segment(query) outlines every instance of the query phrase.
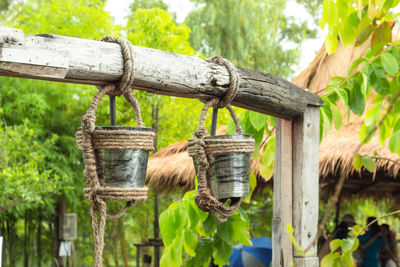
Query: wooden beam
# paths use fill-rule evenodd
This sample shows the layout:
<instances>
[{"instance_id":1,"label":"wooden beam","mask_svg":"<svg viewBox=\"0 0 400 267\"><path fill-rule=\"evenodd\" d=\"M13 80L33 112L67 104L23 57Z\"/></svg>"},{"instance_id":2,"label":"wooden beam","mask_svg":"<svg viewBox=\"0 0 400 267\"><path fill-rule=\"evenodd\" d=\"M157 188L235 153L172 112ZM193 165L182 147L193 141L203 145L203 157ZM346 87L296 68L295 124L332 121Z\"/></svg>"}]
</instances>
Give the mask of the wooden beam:
<instances>
[{"instance_id":1,"label":"wooden beam","mask_svg":"<svg viewBox=\"0 0 400 267\"><path fill-rule=\"evenodd\" d=\"M276 122L275 148L274 181L273 224L272 240L273 242L272 247L273 251L272 256L272 267L278 267L282 266L287 267L291 266L293 255L293 247L289 236L286 230L288 224L293 225L292 218L292 120L277 119Z\"/></svg>"},{"instance_id":2,"label":"wooden beam","mask_svg":"<svg viewBox=\"0 0 400 267\"><path fill-rule=\"evenodd\" d=\"M313 107L308 107L303 116L293 120L293 213L294 235L300 246L304 250L308 248L315 238L318 227L319 193L319 128L320 124L319 115L319 108ZM294 258L299 267L313 266L314 267L319 265L317 254L317 248L314 244L309 251L304 255L298 255L296 254Z\"/></svg>"},{"instance_id":3,"label":"wooden beam","mask_svg":"<svg viewBox=\"0 0 400 267\"><path fill-rule=\"evenodd\" d=\"M96 85L117 81L123 74L123 61L120 46L117 44L48 34L34 35L25 35L21 30L0 27L0 75L7 76ZM147 91L152 93L191 98L205 98L224 95L229 85L229 76L225 67L197 57L186 56L148 48L134 46L135 70L135 80L134 85L136 89ZM323 102L318 96L306 91L283 79L265 73L238 67L241 78L239 91L232 104L237 106L287 119L302 115L308 105L322 106Z\"/></svg>"}]
</instances>

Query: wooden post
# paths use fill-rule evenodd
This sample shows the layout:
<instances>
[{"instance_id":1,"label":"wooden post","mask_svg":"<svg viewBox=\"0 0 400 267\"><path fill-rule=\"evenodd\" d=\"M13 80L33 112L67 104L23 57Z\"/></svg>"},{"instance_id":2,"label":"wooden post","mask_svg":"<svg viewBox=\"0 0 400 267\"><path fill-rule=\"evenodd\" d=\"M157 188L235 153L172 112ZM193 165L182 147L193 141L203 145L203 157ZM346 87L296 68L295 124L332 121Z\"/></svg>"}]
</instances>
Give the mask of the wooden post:
<instances>
[{"instance_id":1,"label":"wooden post","mask_svg":"<svg viewBox=\"0 0 400 267\"><path fill-rule=\"evenodd\" d=\"M319 115L320 115L318 107L309 106L305 111L304 115L293 120L293 213L294 235L300 246L304 250L312 243L317 233L318 225L319 193L319 128L320 124ZM295 255L294 259L299 267L315 267L319 265L317 254L317 248L315 244L305 255Z\"/></svg>"},{"instance_id":2,"label":"wooden post","mask_svg":"<svg viewBox=\"0 0 400 267\"><path fill-rule=\"evenodd\" d=\"M292 120L278 119L276 120L275 151L275 165L273 187L274 185L274 198L272 230L272 248L273 250L272 267L291 266L293 256L292 243L286 231L287 225L292 224Z\"/></svg>"}]
</instances>

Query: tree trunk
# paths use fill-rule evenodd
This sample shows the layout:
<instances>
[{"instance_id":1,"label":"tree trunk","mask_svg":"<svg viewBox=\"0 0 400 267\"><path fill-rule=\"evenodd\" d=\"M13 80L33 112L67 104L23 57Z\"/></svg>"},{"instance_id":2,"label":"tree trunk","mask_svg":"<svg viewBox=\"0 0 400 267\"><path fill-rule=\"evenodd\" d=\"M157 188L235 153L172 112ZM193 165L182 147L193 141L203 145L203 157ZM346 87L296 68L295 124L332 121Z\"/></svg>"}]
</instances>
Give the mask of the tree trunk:
<instances>
[{"instance_id":1,"label":"tree trunk","mask_svg":"<svg viewBox=\"0 0 400 267\"><path fill-rule=\"evenodd\" d=\"M159 237L159 212L158 193L159 192L155 191L154 198L154 222L153 226L154 234L154 239L158 239ZM153 124L152 126L155 133L155 139L154 143L155 151L156 153L158 149L158 137L159 115L159 103L158 103L153 107L152 114L153 120ZM158 246L154 246L154 267L159 267L160 255L160 247Z\"/></svg>"},{"instance_id":2,"label":"tree trunk","mask_svg":"<svg viewBox=\"0 0 400 267\"><path fill-rule=\"evenodd\" d=\"M61 230L62 224L61 226L62 221L62 217L65 212L66 214L66 201L65 196L62 196L56 205L56 214L54 222L55 227L54 232L55 236L54 249L54 258L57 262L52 265L55 267L63 267L65 266L64 262L64 258L59 256L59 249L61 242L62 241L60 236Z\"/></svg>"},{"instance_id":3,"label":"tree trunk","mask_svg":"<svg viewBox=\"0 0 400 267\"><path fill-rule=\"evenodd\" d=\"M39 207L38 214L38 223L37 240L37 257L38 255L37 263L38 267L41 267L42 251L42 244L41 239L42 231L42 227L41 223L43 218L42 211Z\"/></svg>"},{"instance_id":4,"label":"tree trunk","mask_svg":"<svg viewBox=\"0 0 400 267\"><path fill-rule=\"evenodd\" d=\"M23 241L24 249L24 267L28 267L28 245L29 241L28 230L28 220L29 222L28 215L28 211L25 211L24 222L24 243Z\"/></svg>"},{"instance_id":5,"label":"tree trunk","mask_svg":"<svg viewBox=\"0 0 400 267\"><path fill-rule=\"evenodd\" d=\"M118 219L119 236L121 248L121 251L123 259L124 267L129 267L129 256L127 248L127 244L125 236L125 232L123 222L123 218L119 218L121 219Z\"/></svg>"},{"instance_id":6,"label":"tree trunk","mask_svg":"<svg viewBox=\"0 0 400 267\"><path fill-rule=\"evenodd\" d=\"M118 244L118 225L114 220L112 223L113 227L112 228L112 240L111 240L113 245L114 251L114 255L113 255L115 267L119 267L119 261Z\"/></svg>"},{"instance_id":7,"label":"tree trunk","mask_svg":"<svg viewBox=\"0 0 400 267\"><path fill-rule=\"evenodd\" d=\"M15 226L17 221L15 217L11 215L7 221L6 223L7 229L8 241L7 248L8 246L9 266L11 267L15 267L16 265L16 248L15 244L16 240L16 231Z\"/></svg>"}]
</instances>

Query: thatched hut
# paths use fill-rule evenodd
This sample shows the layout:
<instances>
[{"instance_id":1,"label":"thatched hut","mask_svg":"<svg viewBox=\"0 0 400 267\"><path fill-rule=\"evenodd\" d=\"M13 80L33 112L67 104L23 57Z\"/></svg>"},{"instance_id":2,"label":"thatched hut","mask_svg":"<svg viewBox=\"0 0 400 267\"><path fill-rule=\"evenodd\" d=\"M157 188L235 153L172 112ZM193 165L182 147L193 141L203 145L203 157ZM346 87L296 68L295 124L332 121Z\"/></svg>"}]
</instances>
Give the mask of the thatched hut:
<instances>
[{"instance_id":1,"label":"thatched hut","mask_svg":"<svg viewBox=\"0 0 400 267\"><path fill-rule=\"evenodd\" d=\"M366 155L372 154L376 151L380 158L376 160L377 164L376 173L371 173L363 168L357 172L353 167L353 159L354 151L359 147L359 130L365 118L352 115L347 120L343 121L343 125L339 130L331 129L323 139L320 145L320 183L322 195L329 196L326 192L332 192L341 174L345 174L347 178L341 194L349 195L362 194L382 197L388 196L400 199L400 176L400 157L390 152L387 146L382 147L375 136L369 143L361 147L359 153ZM147 180L148 185L155 188L170 189L181 187L188 189L193 188L195 172L191 158L187 154L184 141L171 145L154 154L149 161ZM328 55L325 50L324 46L319 50L311 64L292 81L299 86L317 94L321 94L331 78L335 76L345 76L353 61L361 57L368 48L368 42L359 47L344 47L340 45L334 54ZM346 114L346 109L338 107Z\"/></svg>"},{"instance_id":2,"label":"thatched hut","mask_svg":"<svg viewBox=\"0 0 400 267\"><path fill-rule=\"evenodd\" d=\"M336 184L341 174L346 175L346 180L342 191L342 195L364 195L380 197L388 196L389 197L399 198L400 180L400 157L396 154L391 153L386 143L383 148L380 144L378 136L373 137L371 141L367 144L362 146L358 152L362 155L373 155L376 151L378 155L376 160L377 166L375 173L370 173L364 168L358 171L353 168L353 157L360 144L359 135L360 129L364 121L364 116L358 117L352 113L347 121L347 118L340 129L331 129L323 139L320 145L320 180L321 192L331 192ZM324 46L320 49L312 63L298 76L292 82L303 88L307 88L314 93L321 94L331 78L335 76L346 76L349 69L354 61L361 57L369 47L369 43L367 42L363 45L358 47L350 46L345 48L340 44L337 51L332 55L328 55L325 50ZM344 119L347 117L347 109L340 107ZM330 194L322 194L326 197ZM372 104L367 102L367 106Z\"/></svg>"}]
</instances>

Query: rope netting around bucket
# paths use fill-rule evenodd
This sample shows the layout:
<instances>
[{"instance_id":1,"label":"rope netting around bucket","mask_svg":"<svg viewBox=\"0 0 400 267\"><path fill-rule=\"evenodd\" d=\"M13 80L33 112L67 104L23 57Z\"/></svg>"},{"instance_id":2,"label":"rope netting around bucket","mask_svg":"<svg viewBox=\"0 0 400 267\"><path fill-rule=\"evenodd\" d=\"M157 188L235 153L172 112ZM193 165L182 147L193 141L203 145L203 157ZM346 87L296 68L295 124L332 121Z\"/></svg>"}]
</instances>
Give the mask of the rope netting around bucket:
<instances>
[{"instance_id":1,"label":"rope netting around bucket","mask_svg":"<svg viewBox=\"0 0 400 267\"><path fill-rule=\"evenodd\" d=\"M132 107L135 114L138 127L143 127L143 123L139 104L132 91L132 85L134 78L134 67L133 48L129 41L121 38L114 38L106 35L101 41L114 42L120 44L122 51L124 62L124 71L121 80L116 84L110 84L103 86L99 86L99 91L94 97L86 113L82 118L82 127L76 134L78 148L83 154L85 166L84 175L87 181L88 187L84 189L84 195L90 201L93 233L95 251L94 258L94 267L101 267L104 245L104 237L106 222L107 219L118 219L125 213L127 209L138 201L143 201L147 199L147 187L111 187L106 185L104 179L104 161L103 150L141 150L150 151L154 150L154 143L155 133L151 131L131 131L120 129L106 131L100 127L95 126L97 108L101 100L105 95L116 96L123 96ZM116 214L108 214L106 200L111 200L126 201L126 206Z\"/></svg>"},{"instance_id":2,"label":"rope netting around bucket","mask_svg":"<svg viewBox=\"0 0 400 267\"><path fill-rule=\"evenodd\" d=\"M218 64L224 65L227 69L230 77L230 85L228 90L225 95L220 98L213 98L206 101L201 113L199 121L198 131L193 133L193 140L188 142L188 151L189 155L195 158L198 166L197 173L198 182L197 193L195 197L195 201L199 208L206 212L210 212L218 222L224 222L239 209L242 200L241 197L235 198L231 198L229 204L225 204L225 201L217 199L211 187L211 177L215 176L215 169L210 167L214 165L215 155L219 154L234 153L249 153L254 152L255 143L253 138L238 140L221 138L210 141L206 140L207 131L204 125L205 116L210 107L219 108L227 108L235 124L235 134L242 134L243 132L235 112L230 104L237 93L239 85L239 75L235 66L229 61L219 56L217 56L210 59Z\"/></svg>"}]
</instances>

